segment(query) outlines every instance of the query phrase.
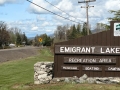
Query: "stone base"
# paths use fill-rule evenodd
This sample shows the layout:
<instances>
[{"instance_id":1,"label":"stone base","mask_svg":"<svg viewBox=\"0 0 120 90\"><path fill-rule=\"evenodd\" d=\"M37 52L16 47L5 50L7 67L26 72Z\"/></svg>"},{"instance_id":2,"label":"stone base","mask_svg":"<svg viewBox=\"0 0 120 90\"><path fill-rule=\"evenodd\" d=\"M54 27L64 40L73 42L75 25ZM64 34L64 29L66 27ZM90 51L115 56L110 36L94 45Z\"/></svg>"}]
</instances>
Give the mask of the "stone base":
<instances>
[{"instance_id":1,"label":"stone base","mask_svg":"<svg viewBox=\"0 0 120 90\"><path fill-rule=\"evenodd\" d=\"M120 78L118 77L105 77L103 78L99 77L101 78L97 77L89 77L85 74L81 77L78 78L77 76L69 77L54 78L53 77L53 62L39 62L35 64L34 65L34 84L40 84L55 83L61 82L72 83L89 83L104 84L112 84L112 83L116 84L120 83Z\"/></svg>"}]
</instances>

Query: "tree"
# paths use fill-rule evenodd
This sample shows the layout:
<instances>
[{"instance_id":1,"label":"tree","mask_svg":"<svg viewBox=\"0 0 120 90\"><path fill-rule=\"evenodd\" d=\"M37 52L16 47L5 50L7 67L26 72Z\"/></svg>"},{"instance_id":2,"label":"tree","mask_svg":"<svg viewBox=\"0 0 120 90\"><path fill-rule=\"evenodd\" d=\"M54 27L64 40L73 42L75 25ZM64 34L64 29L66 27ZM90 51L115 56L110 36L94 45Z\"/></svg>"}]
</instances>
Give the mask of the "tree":
<instances>
[{"instance_id":1,"label":"tree","mask_svg":"<svg viewBox=\"0 0 120 90\"><path fill-rule=\"evenodd\" d=\"M65 30L64 32L65 28L64 30L62 26L57 26L57 29L58 39L60 39L60 40L64 38L65 34Z\"/></svg>"},{"instance_id":2,"label":"tree","mask_svg":"<svg viewBox=\"0 0 120 90\"><path fill-rule=\"evenodd\" d=\"M26 33L23 33L22 38L22 43L27 44L28 44L28 40L26 35L24 34Z\"/></svg>"},{"instance_id":3,"label":"tree","mask_svg":"<svg viewBox=\"0 0 120 90\"><path fill-rule=\"evenodd\" d=\"M0 22L0 47L3 46L7 45L9 43L10 39L9 33L8 33L7 29L7 25L2 22Z\"/></svg>"},{"instance_id":4,"label":"tree","mask_svg":"<svg viewBox=\"0 0 120 90\"><path fill-rule=\"evenodd\" d=\"M20 34L18 33L16 33L16 37L17 37L16 39L16 43L17 45L21 45L22 43L22 39Z\"/></svg>"},{"instance_id":5,"label":"tree","mask_svg":"<svg viewBox=\"0 0 120 90\"><path fill-rule=\"evenodd\" d=\"M81 34L84 36L88 35L87 34L87 24L85 23L83 23L83 28ZM91 34L91 30L89 28L89 34Z\"/></svg>"},{"instance_id":6,"label":"tree","mask_svg":"<svg viewBox=\"0 0 120 90\"><path fill-rule=\"evenodd\" d=\"M95 29L96 32L95 33L107 30L111 29L110 28L110 26L106 24L101 23L97 23Z\"/></svg>"},{"instance_id":7,"label":"tree","mask_svg":"<svg viewBox=\"0 0 120 90\"><path fill-rule=\"evenodd\" d=\"M82 36L81 31L81 25L79 23L77 26L77 32L76 36L77 38Z\"/></svg>"},{"instance_id":8,"label":"tree","mask_svg":"<svg viewBox=\"0 0 120 90\"><path fill-rule=\"evenodd\" d=\"M53 41L53 39L52 39L48 36L46 35L48 34L42 34L41 36L40 34L40 39L41 37L43 41L42 42L43 46L51 46L51 45Z\"/></svg>"},{"instance_id":9,"label":"tree","mask_svg":"<svg viewBox=\"0 0 120 90\"><path fill-rule=\"evenodd\" d=\"M114 17L107 18L110 20L115 21L113 20L117 21L120 20L120 10L116 11L114 10L110 10L109 12L114 14Z\"/></svg>"},{"instance_id":10,"label":"tree","mask_svg":"<svg viewBox=\"0 0 120 90\"><path fill-rule=\"evenodd\" d=\"M75 26L76 25L73 25L73 29L71 35L70 34L70 39L75 39L76 38L77 30Z\"/></svg>"},{"instance_id":11,"label":"tree","mask_svg":"<svg viewBox=\"0 0 120 90\"><path fill-rule=\"evenodd\" d=\"M15 44L17 36L16 38L16 35L14 31L14 28L11 28L8 30L10 38L10 43L14 43Z\"/></svg>"},{"instance_id":12,"label":"tree","mask_svg":"<svg viewBox=\"0 0 120 90\"><path fill-rule=\"evenodd\" d=\"M77 33L81 33L81 25L79 23L77 26Z\"/></svg>"},{"instance_id":13,"label":"tree","mask_svg":"<svg viewBox=\"0 0 120 90\"><path fill-rule=\"evenodd\" d=\"M33 45L35 46L39 46L40 45L39 38L39 37L40 36L36 35L33 41Z\"/></svg>"},{"instance_id":14,"label":"tree","mask_svg":"<svg viewBox=\"0 0 120 90\"><path fill-rule=\"evenodd\" d=\"M35 47L36 46L42 45L45 46L51 46L52 42L53 44L53 39L52 39L48 36L46 35L48 34L43 34L38 36L37 34L33 41ZM39 38L43 39L42 40L42 42L39 41Z\"/></svg>"},{"instance_id":15,"label":"tree","mask_svg":"<svg viewBox=\"0 0 120 90\"><path fill-rule=\"evenodd\" d=\"M16 27L13 27L8 30L9 31L10 39L10 43L15 43L13 44L21 45L21 43L22 45L23 35L20 29Z\"/></svg>"},{"instance_id":16,"label":"tree","mask_svg":"<svg viewBox=\"0 0 120 90\"><path fill-rule=\"evenodd\" d=\"M82 36L81 33L81 27L79 23L77 26L77 28L75 25L71 26L69 30L68 29L68 33L67 36L68 34L68 39L74 39Z\"/></svg>"},{"instance_id":17,"label":"tree","mask_svg":"<svg viewBox=\"0 0 120 90\"><path fill-rule=\"evenodd\" d=\"M65 26L57 26L57 28L55 32L54 33L54 42L58 42L67 40L67 35L68 25L63 25Z\"/></svg>"}]
</instances>

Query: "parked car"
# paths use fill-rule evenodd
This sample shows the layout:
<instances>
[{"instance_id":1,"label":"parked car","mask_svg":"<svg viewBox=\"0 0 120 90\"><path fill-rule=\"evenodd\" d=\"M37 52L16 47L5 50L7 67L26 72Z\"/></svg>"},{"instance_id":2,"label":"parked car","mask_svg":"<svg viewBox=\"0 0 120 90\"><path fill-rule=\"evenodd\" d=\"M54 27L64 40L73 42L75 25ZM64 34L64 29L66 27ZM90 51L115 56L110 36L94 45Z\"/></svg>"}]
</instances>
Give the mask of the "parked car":
<instances>
[{"instance_id":1,"label":"parked car","mask_svg":"<svg viewBox=\"0 0 120 90\"><path fill-rule=\"evenodd\" d=\"M16 45L11 43L10 45L9 43L9 47L12 47L10 48L15 47L16 47Z\"/></svg>"}]
</instances>

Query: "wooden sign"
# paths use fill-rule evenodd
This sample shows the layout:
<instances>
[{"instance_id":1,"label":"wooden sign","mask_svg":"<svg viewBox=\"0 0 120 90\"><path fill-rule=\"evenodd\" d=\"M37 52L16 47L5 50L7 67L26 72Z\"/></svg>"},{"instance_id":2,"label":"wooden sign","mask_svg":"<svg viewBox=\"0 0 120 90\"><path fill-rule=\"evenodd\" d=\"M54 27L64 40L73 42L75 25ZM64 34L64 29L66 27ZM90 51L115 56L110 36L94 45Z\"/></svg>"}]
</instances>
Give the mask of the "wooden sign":
<instances>
[{"instance_id":1,"label":"wooden sign","mask_svg":"<svg viewBox=\"0 0 120 90\"><path fill-rule=\"evenodd\" d=\"M116 67L108 66L105 68L105 71L120 71L120 67Z\"/></svg>"},{"instance_id":2,"label":"wooden sign","mask_svg":"<svg viewBox=\"0 0 120 90\"><path fill-rule=\"evenodd\" d=\"M55 43L54 52L54 77L71 77L75 76L80 77L84 75L85 74L89 77L120 77L120 20L118 21L111 21L110 24L110 30L104 31L89 35L80 37L75 39L65 41L57 43Z\"/></svg>"},{"instance_id":3,"label":"wooden sign","mask_svg":"<svg viewBox=\"0 0 120 90\"><path fill-rule=\"evenodd\" d=\"M102 54L113 55L120 55L120 46L83 46L73 45L75 46L71 45L55 45L55 54L100 54L104 55Z\"/></svg>"},{"instance_id":4,"label":"wooden sign","mask_svg":"<svg viewBox=\"0 0 120 90\"><path fill-rule=\"evenodd\" d=\"M64 63L75 63L88 64L115 64L116 62L116 58L88 58L74 57L64 57Z\"/></svg>"},{"instance_id":5,"label":"wooden sign","mask_svg":"<svg viewBox=\"0 0 120 90\"><path fill-rule=\"evenodd\" d=\"M61 69L64 70L79 70L79 66L61 66Z\"/></svg>"},{"instance_id":6,"label":"wooden sign","mask_svg":"<svg viewBox=\"0 0 120 90\"><path fill-rule=\"evenodd\" d=\"M82 66L82 70L89 71L102 71L102 67L96 66Z\"/></svg>"}]
</instances>

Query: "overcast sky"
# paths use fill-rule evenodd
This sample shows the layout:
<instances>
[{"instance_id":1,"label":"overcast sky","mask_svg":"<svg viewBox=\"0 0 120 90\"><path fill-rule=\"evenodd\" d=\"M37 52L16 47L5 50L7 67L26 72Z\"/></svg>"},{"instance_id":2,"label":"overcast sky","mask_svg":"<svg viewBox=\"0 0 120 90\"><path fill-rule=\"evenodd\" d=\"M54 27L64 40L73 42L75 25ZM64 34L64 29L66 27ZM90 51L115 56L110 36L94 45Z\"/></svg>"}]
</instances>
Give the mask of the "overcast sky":
<instances>
[{"instance_id":1,"label":"overcast sky","mask_svg":"<svg viewBox=\"0 0 120 90\"><path fill-rule=\"evenodd\" d=\"M80 8L81 6L85 6L85 4L83 3L78 3L78 1L85 1L83 0L46 0L29 0L41 6L42 7L51 11L62 16L71 20L72 20L76 21L74 22L69 21L57 16L50 13L32 4L25 0L0 0L0 21L3 21L7 23L8 25L8 27L17 27L21 29L23 33L24 31L28 37L34 37L37 33L38 35L46 33L49 34L50 34L54 33L54 30L56 30L56 26L58 25L62 25L69 24L69 25L76 24L75 22L80 22L81 23L86 22L86 12L85 8ZM89 9L89 21L91 25L92 29L93 27L94 29L95 23L99 23L101 22L107 24L108 24L108 22L107 18L112 16L113 15L108 12L110 10L120 10L120 0L97 0L94 2L89 3L90 6L95 6L90 8ZM49 2L53 4L57 7L69 14L69 15L68 15L52 6L48 3ZM74 17L71 17L72 15ZM47 2L45 1L49 1ZM70 14L71 16L69 16Z\"/></svg>"}]
</instances>

